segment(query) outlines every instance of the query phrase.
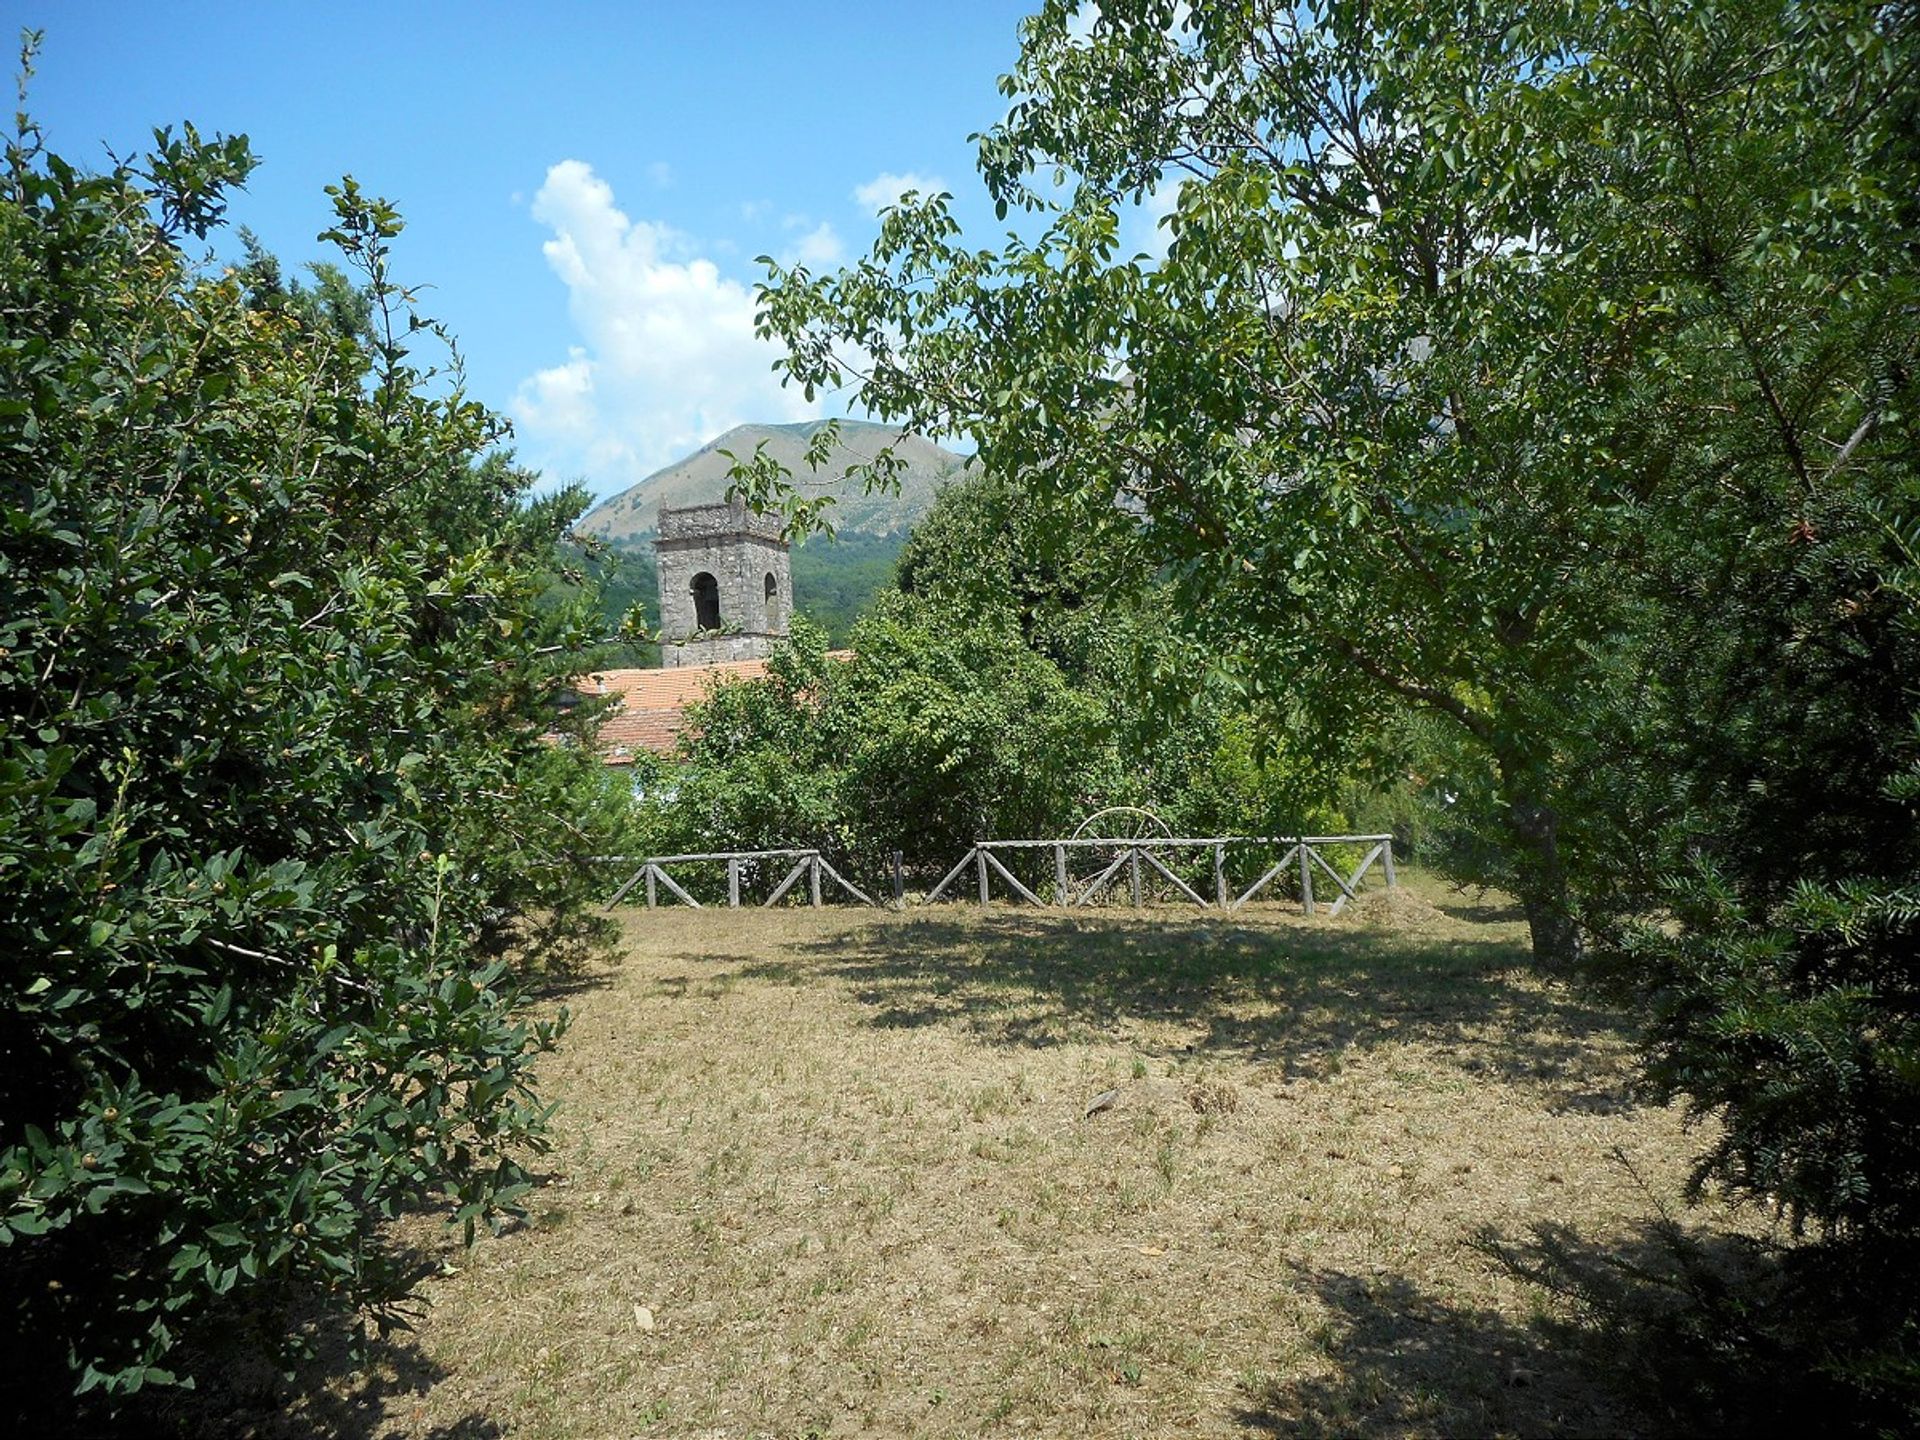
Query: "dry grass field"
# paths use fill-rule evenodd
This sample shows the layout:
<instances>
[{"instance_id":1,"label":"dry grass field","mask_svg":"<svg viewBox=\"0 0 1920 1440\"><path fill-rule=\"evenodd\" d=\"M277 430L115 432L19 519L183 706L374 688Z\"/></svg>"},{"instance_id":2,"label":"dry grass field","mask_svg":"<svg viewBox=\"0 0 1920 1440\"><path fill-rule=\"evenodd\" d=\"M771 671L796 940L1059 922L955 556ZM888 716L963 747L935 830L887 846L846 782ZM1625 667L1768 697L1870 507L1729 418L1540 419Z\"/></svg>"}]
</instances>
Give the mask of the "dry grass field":
<instances>
[{"instance_id":1,"label":"dry grass field","mask_svg":"<svg viewBox=\"0 0 1920 1440\"><path fill-rule=\"evenodd\" d=\"M423 1217L414 1238L439 1263L416 1331L374 1375L310 1393L268 1429L456 1437L971 1435L1609 1434L1633 1423L1577 1362L1541 1339L1542 1297L1466 1243L1484 1227L1520 1238L1534 1222L1565 1222L1594 1240L1629 1232L1676 1191L1694 1143L1673 1114L1632 1103L1624 1027L1525 970L1524 929L1509 912L1418 882L1339 917L1159 910L1145 917L951 907L899 916L862 911L628 911L624 960L565 995L575 1026L545 1072L558 1134L530 1224L463 1252Z\"/></svg>"}]
</instances>

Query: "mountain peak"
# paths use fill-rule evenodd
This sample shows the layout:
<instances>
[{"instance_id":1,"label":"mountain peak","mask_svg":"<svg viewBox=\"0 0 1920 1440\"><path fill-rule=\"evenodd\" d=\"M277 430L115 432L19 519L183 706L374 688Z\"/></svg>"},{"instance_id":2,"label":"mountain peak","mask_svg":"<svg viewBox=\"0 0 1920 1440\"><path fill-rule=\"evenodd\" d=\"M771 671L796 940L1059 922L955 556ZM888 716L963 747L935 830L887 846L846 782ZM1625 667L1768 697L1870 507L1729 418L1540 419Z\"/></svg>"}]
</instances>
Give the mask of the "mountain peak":
<instances>
[{"instance_id":1,"label":"mountain peak","mask_svg":"<svg viewBox=\"0 0 1920 1440\"><path fill-rule=\"evenodd\" d=\"M806 449L826 420L779 423L747 423L731 428L692 453L595 506L576 528L618 544L635 544L655 529L659 508L722 502L731 464L723 450L743 460L759 446L791 472L796 485L809 493L834 496L830 517L837 530L851 534L882 535L903 534L930 509L937 490L967 464L967 460L917 435L902 436L897 427L866 421L842 420L839 443L820 470L808 470ZM861 481L845 472L869 461L889 444L904 462L898 495L868 495Z\"/></svg>"}]
</instances>

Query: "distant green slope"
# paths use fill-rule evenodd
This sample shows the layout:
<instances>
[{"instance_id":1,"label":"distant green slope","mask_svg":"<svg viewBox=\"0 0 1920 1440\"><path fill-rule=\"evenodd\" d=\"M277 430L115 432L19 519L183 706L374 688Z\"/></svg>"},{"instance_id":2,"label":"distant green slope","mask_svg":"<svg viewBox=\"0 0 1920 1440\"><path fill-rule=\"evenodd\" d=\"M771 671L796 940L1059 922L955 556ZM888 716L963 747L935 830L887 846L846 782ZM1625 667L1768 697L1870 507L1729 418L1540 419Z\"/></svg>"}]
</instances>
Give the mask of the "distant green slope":
<instances>
[{"instance_id":1,"label":"distant green slope","mask_svg":"<svg viewBox=\"0 0 1920 1440\"><path fill-rule=\"evenodd\" d=\"M791 551L793 588L799 610L827 630L830 644L836 647L847 644L854 622L869 608L875 595L892 582L896 563L906 541L905 532L880 537L848 533L829 541L815 538Z\"/></svg>"}]
</instances>

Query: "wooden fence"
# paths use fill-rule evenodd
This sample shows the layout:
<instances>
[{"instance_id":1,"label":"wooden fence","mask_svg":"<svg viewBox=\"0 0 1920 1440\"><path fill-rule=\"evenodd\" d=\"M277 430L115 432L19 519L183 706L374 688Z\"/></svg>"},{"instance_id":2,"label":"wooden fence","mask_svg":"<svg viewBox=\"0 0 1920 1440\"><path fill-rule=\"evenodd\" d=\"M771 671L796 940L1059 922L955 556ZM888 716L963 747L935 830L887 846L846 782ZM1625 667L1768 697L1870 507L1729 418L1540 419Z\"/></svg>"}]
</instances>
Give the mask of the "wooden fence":
<instances>
[{"instance_id":1,"label":"wooden fence","mask_svg":"<svg viewBox=\"0 0 1920 1440\"><path fill-rule=\"evenodd\" d=\"M1315 873L1324 872L1341 892L1328 911L1337 915L1353 897L1372 866L1380 863L1387 886L1397 886L1390 835L1343 835L1304 837L1252 837L1014 840L982 841L969 851L924 898L930 903L941 898L971 865L975 873L980 905L992 900L992 880L995 875L1018 897L1035 906L1050 903L1016 877L997 852L1051 849L1053 865L1053 904L1064 907L1088 906L1126 877L1131 903L1136 909L1143 904L1143 881L1155 874L1193 905L1230 911L1240 909L1272 885L1297 862L1303 912L1316 914ZM1226 857L1230 847L1288 848L1244 890L1228 885ZM1214 897L1209 901L1166 862L1177 851L1210 854ZM1080 883L1069 875L1068 853L1076 850L1111 851L1113 857L1088 880ZM1344 878L1323 853L1321 846L1370 846L1352 873Z\"/></svg>"},{"instance_id":2,"label":"wooden fence","mask_svg":"<svg viewBox=\"0 0 1920 1440\"><path fill-rule=\"evenodd\" d=\"M861 903L872 907L876 902L837 871L816 849L776 849L768 850L697 853L649 857L639 862L639 868L623 883L605 906L610 911L641 883L645 883L647 907L655 908L662 888L691 908L702 908L700 903L668 873L666 866L726 862L729 908L741 908L743 873L751 862L786 859L795 862L765 899L756 903L765 908L779 903L805 875L809 882L809 902L816 908L823 904L823 875ZM596 857L600 864L633 864L630 857Z\"/></svg>"},{"instance_id":3,"label":"wooden fence","mask_svg":"<svg viewBox=\"0 0 1920 1440\"><path fill-rule=\"evenodd\" d=\"M1389 888L1397 886L1391 835L1337 835L1304 837L1110 838L982 841L970 849L923 898L922 903L938 902L971 867L980 905L992 904L994 876L1019 899L1036 906L1087 907L1123 882L1133 908L1145 904L1147 887L1159 879L1176 895L1199 907L1237 911L1296 868L1304 913L1316 914L1315 875L1324 874L1340 892L1327 911L1337 915L1355 895L1368 874L1377 863ZM844 877L815 849L775 849L645 857L607 904L609 911L644 882L648 908L658 905L662 888L687 906L701 905L665 868L725 862L729 908L741 908L744 872L767 860L794 862L759 906L779 904L805 875L812 907L823 905L823 876L861 904L879 903ZM1015 875L1001 852L1051 851L1053 873L1051 903ZM1231 848L1285 850L1244 889L1229 883L1227 857ZM1181 855L1210 857L1213 896L1210 900L1174 870ZM1368 846L1353 872L1343 876L1322 850L1329 847ZM1111 859L1100 854L1093 877L1082 882L1069 873L1069 854L1111 852ZM604 864L635 864L633 857L596 857ZM896 855L894 904L903 903Z\"/></svg>"}]
</instances>

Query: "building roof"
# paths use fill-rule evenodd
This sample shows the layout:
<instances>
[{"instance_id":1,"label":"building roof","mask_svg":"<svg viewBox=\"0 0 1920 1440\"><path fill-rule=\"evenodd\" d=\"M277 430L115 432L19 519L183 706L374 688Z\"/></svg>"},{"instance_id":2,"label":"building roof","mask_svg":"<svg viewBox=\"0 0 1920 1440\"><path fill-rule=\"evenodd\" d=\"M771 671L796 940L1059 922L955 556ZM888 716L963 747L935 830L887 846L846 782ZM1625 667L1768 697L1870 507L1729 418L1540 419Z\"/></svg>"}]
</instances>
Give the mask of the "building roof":
<instances>
[{"instance_id":1,"label":"building roof","mask_svg":"<svg viewBox=\"0 0 1920 1440\"><path fill-rule=\"evenodd\" d=\"M681 728L684 709L704 698L711 686L726 678L750 679L764 676L767 667L764 658L667 668L634 668L607 670L581 677L575 687L583 697L617 696L618 703L602 722L598 736L603 757L607 764L630 764L638 750L667 755L674 750Z\"/></svg>"},{"instance_id":2,"label":"building roof","mask_svg":"<svg viewBox=\"0 0 1920 1440\"><path fill-rule=\"evenodd\" d=\"M631 764L637 751L671 754L682 731L684 709L704 699L715 684L731 679L748 680L765 676L768 664L763 658L674 667L613 669L582 676L574 686L582 697L617 696L618 703L602 722L598 736L604 761L612 765ZM847 659L851 651L828 652L831 658Z\"/></svg>"}]
</instances>

